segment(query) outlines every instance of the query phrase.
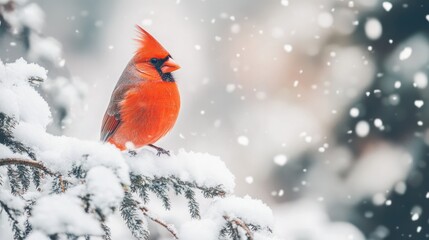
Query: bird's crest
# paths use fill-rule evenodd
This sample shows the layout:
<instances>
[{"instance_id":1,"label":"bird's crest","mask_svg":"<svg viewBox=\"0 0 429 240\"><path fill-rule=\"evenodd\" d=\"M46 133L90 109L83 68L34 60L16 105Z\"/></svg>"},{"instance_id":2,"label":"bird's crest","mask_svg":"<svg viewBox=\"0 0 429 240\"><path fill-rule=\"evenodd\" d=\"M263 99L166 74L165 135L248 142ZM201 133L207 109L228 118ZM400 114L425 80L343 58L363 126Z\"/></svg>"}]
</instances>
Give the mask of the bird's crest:
<instances>
[{"instance_id":1,"label":"bird's crest","mask_svg":"<svg viewBox=\"0 0 429 240\"><path fill-rule=\"evenodd\" d=\"M156 39L141 27L138 25L136 25L136 29L138 32L138 37L139 38L135 39L138 43L139 45L137 50L136 51L135 58L138 60L143 60L141 61L147 60L154 57L157 58L163 58L169 55L169 54Z\"/></svg>"}]
</instances>

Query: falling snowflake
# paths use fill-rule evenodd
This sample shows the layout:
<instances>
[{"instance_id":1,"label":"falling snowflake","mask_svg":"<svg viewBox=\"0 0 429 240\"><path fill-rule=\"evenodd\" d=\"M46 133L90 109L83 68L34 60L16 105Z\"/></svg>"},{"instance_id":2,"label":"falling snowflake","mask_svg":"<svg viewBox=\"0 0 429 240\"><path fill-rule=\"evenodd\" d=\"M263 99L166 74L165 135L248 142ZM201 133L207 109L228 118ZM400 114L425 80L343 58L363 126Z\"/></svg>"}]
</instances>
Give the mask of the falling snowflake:
<instances>
[{"instance_id":1,"label":"falling snowflake","mask_svg":"<svg viewBox=\"0 0 429 240\"><path fill-rule=\"evenodd\" d=\"M366 21L365 26L365 32L367 37L372 40L376 40L381 37L382 33L382 26L379 20L375 18L370 18Z\"/></svg>"},{"instance_id":2,"label":"falling snowflake","mask_svg":"<svg viewBox=\"0 0 429 240\"><path fill-rule=\"evenodd\" d=\"M294 49L293 48L291 45L287 44L284 45L284 50L289 53L290 52Z\"/></svg>"},{"instance_id":3,"label":"falling snowflake","mask_svg":"<svg viewBox=\"0 0 429 240\"><path fill-rule=\"evenodd\" d=\"M249 144L249 140L248 137L244 136L239 136L237 139L237 141L240 145L245 146L247 146Z\"/></svg>"},{"instance_id":4,"label":"falling snowflake","mask_svg":"<svg viewBox=\"0 0 429 240\"><path fill-rule=\"evenodd\" d=\"M417 108L421 108L424 104L424 101L422 100L416 100L415 99L414 104Z\"/></svg>"},{"instance_id":5,"label":"falling snowflake","mask_svg":"<svg viewBox=\"0 0 429 240\"><path fill-rule=\"evenodd\" d=\"M385 11L389 12L392 8L393 7L392 3L385 1L387 2L383 2L382 5L385 10Z\"/></svg>"},{"instance_id":6,"label":"falling snowflake","mask_svg":"<svg viewBox=\"0 0 429 240\"><path fill-rule=\"evenodd\" d=\"M406 47L400 52L399 57L399 58L402 62L403 61L407 59L411 56L412 52L412 48L410 47Z\"/></svg>"},{"instance_id":7,"label":"falling snowflake","mask_svg":"<svg viewBox=\"0 0 429 240\"><path fill-rule=\"evenodd\" d=\"M288 160L286 155L282 154L277 154L279 155L274 156L273 160L275 164L279 165L280 166L284 166L287 162Z\"/></svg>"},{"instance_id":8,"label":"falling snowflake","mask_svg":"<svg viewBox=\"0 0 429 240\"><path fill-rule=\"evenodd\" d=\"M357 123L355 128L356 134L360 137L365 137L369 134L370 130L370 126L367 121L362 120Z\"/></svg>"}]
</instances>

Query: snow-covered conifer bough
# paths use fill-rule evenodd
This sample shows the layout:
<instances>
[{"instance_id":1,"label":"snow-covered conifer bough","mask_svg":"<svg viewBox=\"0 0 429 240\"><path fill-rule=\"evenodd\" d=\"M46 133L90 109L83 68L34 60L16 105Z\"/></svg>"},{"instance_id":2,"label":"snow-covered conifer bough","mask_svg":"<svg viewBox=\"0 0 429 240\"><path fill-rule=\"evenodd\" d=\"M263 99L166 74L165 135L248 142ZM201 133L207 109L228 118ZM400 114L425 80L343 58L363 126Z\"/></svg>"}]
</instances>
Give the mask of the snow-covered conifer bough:
<instances>
[{"instance_id":1,"label":"snow-covered conifer bough","mask_svg":"<svg viewBox=\"0 0 429 240\"><path fill-rule=\"evenodd\" d=\"M150 234L148 222L158 227L161 234L172 239L277 239L273 232L273 218L271 209L259 200L248 197L241 198L233 195L235 183L233 175L219 158L208 154L189 152L182 149L170 156L159 156L148 150L140 149L134 157L127 153L122 153L112 145L93 141L86 141L64 136L54 136L45 131L52 118L48 105L34 88L47 78L47 71L38 65L19 59L13 63L0 63L0 215L4 215L10 223L10 238L18 240L77 239L113 239L109 225L111 219L122 215L122 220L136 239L149 239ZM159 216L164 212L164 216L174 215L175 205L180 205L180 200L172 195L182 196L186 201L190 215L177 221L172 225ZM200 202L207 202L206 207L200 209Z\"/></svg>"}]
</instances>

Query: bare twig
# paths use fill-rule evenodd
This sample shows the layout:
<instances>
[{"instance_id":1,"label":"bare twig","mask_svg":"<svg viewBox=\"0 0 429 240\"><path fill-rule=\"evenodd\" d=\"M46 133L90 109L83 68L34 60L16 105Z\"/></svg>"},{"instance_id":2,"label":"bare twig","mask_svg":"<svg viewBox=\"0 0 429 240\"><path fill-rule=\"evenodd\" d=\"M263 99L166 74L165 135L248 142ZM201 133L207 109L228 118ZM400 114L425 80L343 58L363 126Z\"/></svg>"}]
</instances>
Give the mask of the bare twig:
<instances>
[{"instance_id":1,"label":"bare twig","mask_svg":"<svg viewBox=\"0 0 429 240\"><path fill-rule=\"evenodd\" d=\"M227 221L233 223L238 226L242 228L246 233L248 240L254 240L253 233L250 229L246 224L246 223L241 220L242 219L236 218L231 218L230 216L224 215L223 218Z\"/></svg>"},{"instance_id":2,"label":"bare twig","mask_svg":"<svg viewBox=\"0 0 429 240\"><path fill-rule=\"evenodd\" d=\"M57 176L59 177L59 180L62 193L66 192L65 191L65 186L62 175Z\"/></svg>"},{"instance_id":3,"label":"bare twig","mask_svg":"<svg viewBox=\"0 0 429 240\"><path fill-rule=\"evenodd\" d=\"M141 210L143 214L156 223L160 225L165 228L168 232L170 232L172 236L176 239L179 239L176 230L173 226L166 223L164 221L157 218L150 214L149 210L145 207L140 207L140 211Z\"/></svg>"},{"instance_id":4,"label":"bare twig","mask_svg":"<svg viewBox=\"0 0 429 240\"><path fill-rule=\"evenodd\" d=\"M53 176L56 174L42 164L38 162L31 160L24 159L18 158L3 158L5 159L0 159L0 166L15 165L23 165L33 167L39 169L48 174L52 176Z\"/></svg>"}]
</instances>

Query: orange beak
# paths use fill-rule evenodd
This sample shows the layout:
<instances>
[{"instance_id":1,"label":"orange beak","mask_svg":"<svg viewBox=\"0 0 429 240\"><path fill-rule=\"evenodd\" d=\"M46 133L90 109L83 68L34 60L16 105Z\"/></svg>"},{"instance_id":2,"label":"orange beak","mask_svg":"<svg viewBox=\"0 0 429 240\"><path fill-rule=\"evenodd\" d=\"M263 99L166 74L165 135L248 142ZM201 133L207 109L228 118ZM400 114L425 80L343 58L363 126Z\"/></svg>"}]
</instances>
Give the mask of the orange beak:
<instances>
[{"instance_id":1,"label":"orange beak","mask_svg":"<svg viewBox=\"0 0 429 240\"><path fill-rule=\"evenodd\" d=\"M181 68L180 67L171 57L169 58L168 59L168 60L164 62L164 63L161 67L162 72L165 73L170 73Z\"/></svg>"}]
</instances>

